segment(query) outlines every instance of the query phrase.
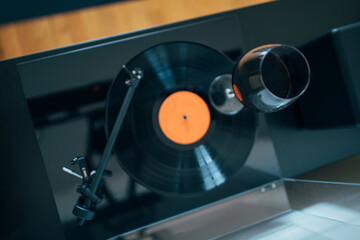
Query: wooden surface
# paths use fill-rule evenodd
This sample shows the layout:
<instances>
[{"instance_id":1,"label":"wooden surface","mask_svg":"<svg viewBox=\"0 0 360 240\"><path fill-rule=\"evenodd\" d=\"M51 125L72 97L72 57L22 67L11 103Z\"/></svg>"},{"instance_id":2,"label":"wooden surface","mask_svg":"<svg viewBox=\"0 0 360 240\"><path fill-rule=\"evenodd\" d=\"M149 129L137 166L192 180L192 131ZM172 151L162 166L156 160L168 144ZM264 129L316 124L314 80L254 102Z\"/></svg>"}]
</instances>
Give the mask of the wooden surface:
<instances>
[{"instance_id":1,"label":"wooden surface","mask_svg":"<svg viewBox=\"0 0 360 240\"><path fill-rule=\"evenodd\" d=\"M112 35L169 23L202 16L271 1L272 0L137 0L133 0L83 9L59 14L58 14L2 25L0 25L0 60L11 58L46 50L81 42Z\"/></svg>"}]
</instances>

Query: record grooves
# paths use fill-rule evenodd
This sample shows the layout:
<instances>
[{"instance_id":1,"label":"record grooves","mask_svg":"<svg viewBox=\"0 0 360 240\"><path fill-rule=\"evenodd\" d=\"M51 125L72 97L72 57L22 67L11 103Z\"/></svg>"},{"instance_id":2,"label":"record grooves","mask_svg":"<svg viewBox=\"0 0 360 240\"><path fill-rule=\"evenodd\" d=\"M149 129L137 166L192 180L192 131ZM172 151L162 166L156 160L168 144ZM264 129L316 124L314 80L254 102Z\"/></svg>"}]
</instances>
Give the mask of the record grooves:
<instances>
[{"instance_id":1,"label":"record grooves","mask_svg":"<svg viewBox=\"0 0 360 240\"><path fill-rule=\"evenodd\" d=\"M209 99L209 93L210 85L216 77L233 72L234 62L221 52L199 44L187 42L171 42L152 47L134 57L126 66L130 69L141 68L145 74L136 91L114 148L120 164L128 174L145 186L157 192L174 196L188 196L212 189L222 184L234 175L241 168L247 157L254 141L257 123L257 114L244 108L235 115L222 114L214 108ZM127 77L126 71L121 71L110 87L106 107L106 132L110 132L126 91L125 81Z\"/></svg>"}]
</instances>

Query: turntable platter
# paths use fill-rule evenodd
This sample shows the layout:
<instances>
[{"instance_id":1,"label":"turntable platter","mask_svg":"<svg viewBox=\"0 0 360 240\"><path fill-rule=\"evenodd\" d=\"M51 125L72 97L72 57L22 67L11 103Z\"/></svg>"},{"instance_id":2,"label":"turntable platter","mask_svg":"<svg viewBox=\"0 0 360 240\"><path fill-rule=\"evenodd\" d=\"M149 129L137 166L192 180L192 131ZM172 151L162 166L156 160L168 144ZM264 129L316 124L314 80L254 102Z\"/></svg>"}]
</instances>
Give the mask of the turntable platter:
<instances>
[{"instance_id":1,"label":"turntable platter","mask_svg":"<svg viewBox=\"0 0 360 240\"><path fill-rule=\"evenodd\" d=\"M210 85L218 76L231 73L234 66L233 61L221 52L199 44L187 42L171 42L152 47L134 57L126 66L130 69L139 68L143 69L144 75L136 91L114 148L120 164L128 174L140 183L157 192L174 196L188 196L207 191L221 185L237 173L246 160L254 141L257 123L257 114L245 108L233 115L223 114L215 109L209 98ZM108 94L106 109L106 132L110 132L113 125L126 91L125 80L129 77L123 69L113 82Z\"/></svg>"}]
</instances>

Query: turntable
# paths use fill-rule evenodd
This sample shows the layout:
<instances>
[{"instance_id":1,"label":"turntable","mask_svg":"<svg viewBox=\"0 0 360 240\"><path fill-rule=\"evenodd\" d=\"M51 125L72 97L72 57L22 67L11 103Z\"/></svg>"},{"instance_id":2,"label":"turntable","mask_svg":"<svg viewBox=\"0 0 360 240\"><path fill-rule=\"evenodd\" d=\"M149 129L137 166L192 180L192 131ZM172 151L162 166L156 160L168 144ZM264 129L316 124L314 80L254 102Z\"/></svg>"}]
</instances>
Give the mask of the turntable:
<instances>
[{"instance_id":1,"label":"turntable","mask_svg":"<svg viewBox=\"0 0 360 240\"><path fill-rule=\"evenodd\" d=\"M2 211L8 225L1 231L6 238L66 239L174 239L183 237L201 239L221 237L255 236L251 230L244 230L247 226L288 211L297 211L326 199L315 195L325 185L356 199L357 186L322 184L283 178L300 176L314 180L320 180L320 173L310 171L359 153L360 129L354 125L329 129L311 129L303 125L305 100L285 108L290 102L278 106L280 111L273 113L258 113L251 108L269 109L269 96L262 95L261 102L243 92L246 86L232 86L232 76L239 76L234 67L244 54L255 48L266 44L281 43L307 50L305 43L335 28L359 21L360 6L351 0L341 2L291 0L271 3L117 36L0 62L1 97L1 148L3 188L5 196ZM71 212L78 199L77 186L95 176L98 167L129 89L135 85L136 90L129 102L114 142L114 154L109 154L107 163L97 196L104 196L96 208L96 215L82 226L76 224L77 218ZM76 156L88 156L76 158L81 168L66 169L72 176L61 170ZM283 89L277 88L277 95L287 99L290 93L288 86ZM200 235L208 227L200 222L208 223L215 231ZM309 191L309 198L300 198L299 191ZM282 74L269 67L269 74ZM252 78L251 87L259 83ZM234 98L243 99L242 104ZM235 217L226 218L233 213Z\"/></svg>"}]
</instances>

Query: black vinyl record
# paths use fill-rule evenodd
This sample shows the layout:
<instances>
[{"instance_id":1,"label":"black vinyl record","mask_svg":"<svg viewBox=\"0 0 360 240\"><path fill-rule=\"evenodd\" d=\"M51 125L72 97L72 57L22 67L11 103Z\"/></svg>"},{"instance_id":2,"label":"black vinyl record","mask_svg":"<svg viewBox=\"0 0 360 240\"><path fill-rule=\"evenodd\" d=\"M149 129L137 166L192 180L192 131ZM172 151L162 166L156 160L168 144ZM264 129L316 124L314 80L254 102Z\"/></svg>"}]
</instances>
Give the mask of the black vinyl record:
<instances>
[{"instance_id":1,"label":"black vinyl record","mask_svg":"<svg viewBox=\"0 0 360 240\"><path fill-rule=\"evenodd\" d=\"M235 115L230 116L216 111L209 101L209 89L212 82L217 76L232 73L234 65L233 61L221 52L199 44L187 42L171 42L152 47L144 51L132 59L126 66L130 70L138 68L142 69L144 74L137 88L114 147L120 164L128 174L140 183L157 192L174 196L184 196L197 194L214 188L224 183L239 170L246 160L254 141L257 123L257 114L245 108ZM123 83L130 77L126 71L122 70L113 82L109 90L106 107L106 129L108 136L113 125L128 87ZM167 120L174 109L176 121L181 121L180 125L169 125ZM188 121L195 136L188 138L184 132L187 128ZM179 111L189 112L189 117L187 114L181 115L182 120L178 120L177 115ZM187 98L190 102L188 111L182 106ZM162 118L162 109L167 110ZM180 139L184 134L185 140ZM171 129L166 131L165 126Z\"/></svg>"}]
</instances>

